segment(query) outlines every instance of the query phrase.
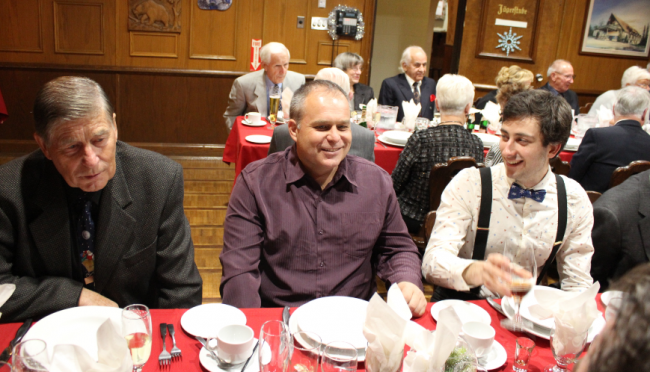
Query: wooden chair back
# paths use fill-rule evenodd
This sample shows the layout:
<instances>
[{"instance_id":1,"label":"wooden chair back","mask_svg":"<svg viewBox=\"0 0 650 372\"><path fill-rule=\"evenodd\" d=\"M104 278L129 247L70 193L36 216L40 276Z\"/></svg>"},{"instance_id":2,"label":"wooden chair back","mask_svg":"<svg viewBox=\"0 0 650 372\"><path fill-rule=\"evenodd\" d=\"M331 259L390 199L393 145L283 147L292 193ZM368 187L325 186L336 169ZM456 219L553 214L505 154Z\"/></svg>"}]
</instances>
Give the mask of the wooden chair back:
<instances>
[{"instance_id":1,"label":"wooden chair back","mask_svg":"<svg viewBox=\"0 0 650 372\"><path fill-rule=\"evenodd\" d=\"M452 157L445 163L440 163L433 166L429 177L430 195L430 201L429 210L437 210L440 204L440 199L443 191L454 176L462 169L472 167L479 167L473 157Z\"/></svg>"},{"instance_id":2,"label":"wooden chair back","mask_svg":"<svg viewBox=\"0 0 650 372\"><path fill-rule=\"evenodd\" d=\"M436 217L436 210L432 210L427 214L424 225L425 235L425 241L428 245L429 238L430 240L431 233L435 223ZM426 243L425 246L426 248Z\"/></svg>"},{"instance_id":3,"label":"wooden chair back","mask_svg":"<svg viewBox=\"0 0 650 372\"><path fill-rule=\"evenodd\" d=\"M592 191L586 191L587 194L592 204L602 195L600 192Z\"/></svg>"},{"instance_id":4,"label":"wooden chair back","mask_svg":"<svg viewBox=\"0 0 650 372\"><path fill-rule=\"evenodd\" d=\"M650 161L637 160L630 163L629 165L617 168L612 174L610 181L610 188L614 187L621 184L631 176L642 172L650 169Z\"/></svg>"},{"instance_id":5,"label":"wooden chair back","mask_svg":"<svg viewBox=\"0 0 650 372\"><path fill-rule=\"evenodd\" d=\"M562 160L557 155L556 157L550 160L549 163L551 167L553 173L560 175L568 176L570 171L571 167L570 163Z\"/></svg>"}]
</instances>

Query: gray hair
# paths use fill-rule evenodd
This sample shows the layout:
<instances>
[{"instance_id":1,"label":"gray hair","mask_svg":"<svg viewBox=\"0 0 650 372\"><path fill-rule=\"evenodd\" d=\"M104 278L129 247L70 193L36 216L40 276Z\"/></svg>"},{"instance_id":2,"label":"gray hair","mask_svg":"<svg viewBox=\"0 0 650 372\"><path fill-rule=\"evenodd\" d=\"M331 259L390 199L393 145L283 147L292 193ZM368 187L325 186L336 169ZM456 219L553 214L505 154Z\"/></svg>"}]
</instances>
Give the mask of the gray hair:
<instances>
[{"instance_id":1,"label":"gray hair","mask_svg":"<svg viewBox=\"0 0 650 372\"><path fill-rule=\"evenodd\" d=\"M553 72L557 72L561 67L564 64L572 65L569 61L561 59L558 59L553 62L549 67L547 71L547 77L550 77Z\"/></svg>"},{"instance_id":2,"label":"gray hair","mask_svg":"<svg viewBox=\"0 0 650 372\"><path fill-rule=\"evenodd\" d=\"M402 64L407 64L407 65L411 63L411 52L415 50L418 50L426 54L426 53L422 47L418 46L409 46L403 51L402 56L400 61L399 70L400 72L405 73L405 71L402 66L404 65Z\"/></svg>"},{"instance_id":3,"label":"gray hair","mask_svg":"<svg viewBox=\"0 0 650 372\"><path fill-rule=\"evenodd\" d=\"M308 82L295 91L290 106L291 118L296 121L299 128L303 115L304 117L305 103L308 95L315 91L319 90L326 94L334 95L341 94L347 103L348 97L338 84L327 80L312 80L314 81Z\"/></svg>"},{"instance_id":4,"label":"gray hair","mask_svg":"<svg viewBox=\"0 0 650 372\"><path fill-rule=\"evenodd\" d=\"M268 64L271 62L271 56L274 54L285 53L290 60L290 53L284 44L277 42L269 42L262 47L260 51L260 58L263 63Z\"/></svg>"},{"instance_id":5,"label":"gray hair","mask_svg":"<svg viewBox=\"0 0 650 372\"><path fill-rule=\"evenodd\" d=\"M336 83L344 92L348 96L350 89L350 83L349 76L342 70L338 68L334 67L324 68L318 71L318 72L315 76L314 80L327 80Z\"/></svg>"},{"instance_id":6,"label":"gray hair","mask_svg":"<svg viewBox=\"0 0 650 372\"><path fill-rule=\"evenodd\" d=\"M642 88L635 86L627 86L619 91L617 95L617 101L614 108L615 116L633 116L641 118L645 110L647 110L650 105L650 93Z\"/></svg>"},{"instance_id":7,"label":"gray hair","mask_svg":"<svg viewBox=\"0 0 650 372\"><path fill-rule=\"evenodd\" d=\"M650 80L650 72L647 70L637 66L633 66L625 70L622 77L621 84L621 88L624 88L629 85L635 85L638 80L646 79Z\"/></svg>"},{"instance_id":8,"label":"gray hair","mask_svg":"<svg viewBox=\"0 0 650 372\"><path fill-rule=\"evenodd\" d=\"M99 84L89 78L74 76L63 76L50 81L43 86L37 94L33 108L33 115L35 123L35 130L38 136L44 139L45 143L49 144L50 136L54 128L63 123L83 119L96 117L103 113L108 121L113 124L114 109L105 93Z\"/></svg>"},{"instance_id":9,"label":"gray hair","mask_svg":"<svg viewBox=\"0 0 650 372\"><path fill-rule=\"evenodd\" d=\"M363 65L364 60L359 54L349 52L345 52L338 55L335 59L333 63L333 67L335 67L344 71L345 71L358 65Z\"/></svg>"},{"instance_id":10,"label":"gray hair","mask_svg":"<svg viewBox=\"0 0 650 372\"><path fill-rule=\"evenodd\" d=\"M446 74L438 80L436 88L436 99L442 114L457 115L462 115L467 105L473 102L475 91L474 87L470 80L463 76L452 74Z\"/></svg>"}]
</instances>

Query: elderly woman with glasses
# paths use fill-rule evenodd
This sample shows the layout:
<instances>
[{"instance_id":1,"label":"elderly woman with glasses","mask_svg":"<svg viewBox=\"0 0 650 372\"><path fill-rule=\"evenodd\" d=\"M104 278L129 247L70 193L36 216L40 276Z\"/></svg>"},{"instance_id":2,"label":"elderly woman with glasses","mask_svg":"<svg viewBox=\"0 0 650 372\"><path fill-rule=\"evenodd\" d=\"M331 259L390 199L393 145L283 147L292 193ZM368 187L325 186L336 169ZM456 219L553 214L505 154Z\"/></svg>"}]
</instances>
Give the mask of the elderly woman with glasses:
<instances>
[{"instance_id":1,"label":"elderly woman with glasses","mask_svg":"<svg viewBox=\"0 0 650 372\"><path fill-rule=\"evenodd\" d=\"M372 88L366 85L359 83L360 76L363 70L364 59L356 53L344 52L337 56L334 61L333 66L345 72L349 76L350 84L350 91L354 98L350 100L350 110L355 111L360 109L360 104L367 104L370 100L374 98L374 92Z\"/></svg>"}]
</instances>

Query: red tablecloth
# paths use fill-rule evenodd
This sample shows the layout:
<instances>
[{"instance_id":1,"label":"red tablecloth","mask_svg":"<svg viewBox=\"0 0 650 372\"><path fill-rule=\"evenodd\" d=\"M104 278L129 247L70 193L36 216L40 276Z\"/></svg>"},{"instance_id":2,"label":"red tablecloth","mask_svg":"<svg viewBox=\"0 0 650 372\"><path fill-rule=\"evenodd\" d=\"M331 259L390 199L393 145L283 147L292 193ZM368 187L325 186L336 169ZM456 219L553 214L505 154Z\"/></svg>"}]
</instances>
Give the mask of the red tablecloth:
<instances>
[{"instance_id":1,"label":"red tablecloth","mask_svg":"<svg viewBox=\"0 0 650 372\"><path fill-rule=\"evenodd\" d=\"M174 324L176 331L176 339L178 347L182 350L182 360L171 364L171 369L178 371L205 371L200 365L198 354L200 349L200 344L190 335L184 332L180 324L180 320L186 309L156 310L151 310L154 333L151 356L143 371L156 371L160 370L157 359L162 349L162 343L158 326L162 322ZM508 358L506 364L495 371L510 371L513 363L516 338L525 335L510 332L500 327L499 323L504 317L491 308L486 300L472 302L485 309L490 315L492 319L492 325L496 331L495 340L502 344L507 352ZM282 308L266 308L264 309L242 309L247 318L247 324L255 330L255 337L258 337L261 326L266 320L281 320ZM530 362L530 371L540 371L546 366L554 362L548 341L534 336L526 336L535 340L536 347ZM0 351L7 347L21 323L10 323L8 324L0 324ZM429 311L433 304L429 303L423 316L414 320L419 324L428 329L432 330L436 328L436 324ZM167 350L171 349L171 339L167 335ZM365 365L360 364L358 369L363 370ZM605 311L598 300L600 310Z\"/></svg>"}]
</instances>

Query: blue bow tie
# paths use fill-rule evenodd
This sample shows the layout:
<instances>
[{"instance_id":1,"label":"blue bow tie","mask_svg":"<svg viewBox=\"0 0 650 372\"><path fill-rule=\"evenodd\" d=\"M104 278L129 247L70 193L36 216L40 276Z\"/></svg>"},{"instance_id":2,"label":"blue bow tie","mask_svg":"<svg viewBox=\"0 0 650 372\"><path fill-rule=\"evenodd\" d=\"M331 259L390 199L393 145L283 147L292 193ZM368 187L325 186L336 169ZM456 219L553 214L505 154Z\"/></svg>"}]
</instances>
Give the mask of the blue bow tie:
<instances>
[{"instance_id":1,"label":"blue bow tie","mask_svg":"<svg viewBox=\"0 0 650 372\"><path fill-rule=\"evenodd\" d=\"M541 203L544 199L547 191L543 189L539 190L533 190L525 189L516 183L513 183L511 187L508 195L508 199L516 199L524 197L530 198L533 200Z\"/></svg>"}]
</instances>

